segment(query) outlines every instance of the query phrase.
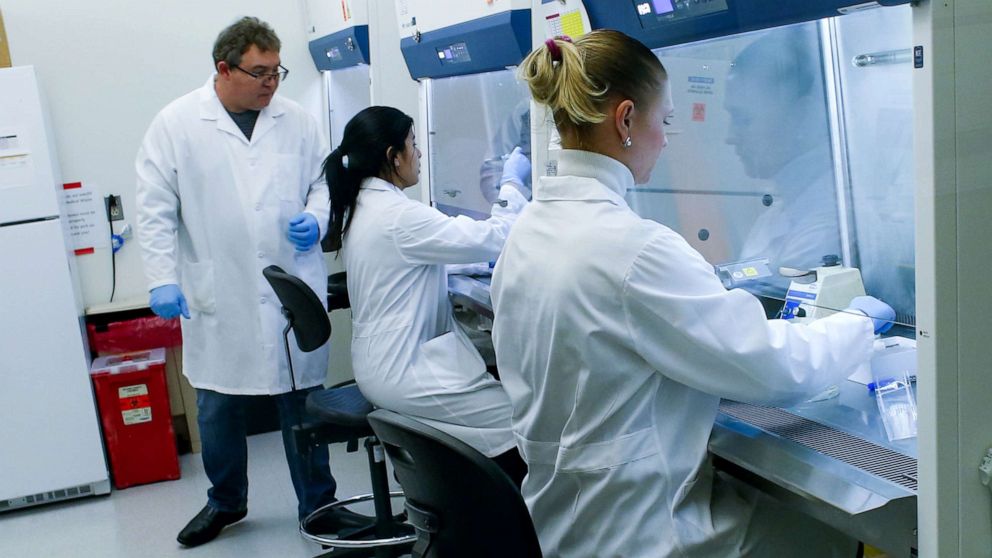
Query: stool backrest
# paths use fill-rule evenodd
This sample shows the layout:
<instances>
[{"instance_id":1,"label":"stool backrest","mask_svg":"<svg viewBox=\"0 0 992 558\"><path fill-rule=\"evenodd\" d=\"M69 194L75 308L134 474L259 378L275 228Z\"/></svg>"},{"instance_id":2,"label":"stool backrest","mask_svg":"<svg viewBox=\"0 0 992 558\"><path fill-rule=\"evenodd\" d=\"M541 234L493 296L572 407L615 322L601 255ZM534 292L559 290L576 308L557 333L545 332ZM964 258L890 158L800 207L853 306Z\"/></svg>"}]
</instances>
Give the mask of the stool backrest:
<instances>
[{"instance_id":1,"label":"stool backrest","mask_svg":"<svg viewBox=\"0 0 992 558\"><path fill-rule=\"evenodd\" d=\"M310 287L300 279L287 273L278 266L271 265L263 269L263 274L278 298L290 322L299 348L306 353L321 347L329 338L331 333L331 325L324 305Z\"/></svg>"},{"instance_id":2,"label":"stool backrest","mask_svg":"<svg viewBox=\"0 0 992 558\"><path fill-rule=\"evenodd\" d=\"M536 534L526 506L516 486L495 462L456 438L412 418L379 408L368 415L368 420L390 459L404 492L410 522L417 528L420 539L414 549L414 555L429 558L466 557L492 557L539 558L541 553Z\"/></svg>"}]
</instances>

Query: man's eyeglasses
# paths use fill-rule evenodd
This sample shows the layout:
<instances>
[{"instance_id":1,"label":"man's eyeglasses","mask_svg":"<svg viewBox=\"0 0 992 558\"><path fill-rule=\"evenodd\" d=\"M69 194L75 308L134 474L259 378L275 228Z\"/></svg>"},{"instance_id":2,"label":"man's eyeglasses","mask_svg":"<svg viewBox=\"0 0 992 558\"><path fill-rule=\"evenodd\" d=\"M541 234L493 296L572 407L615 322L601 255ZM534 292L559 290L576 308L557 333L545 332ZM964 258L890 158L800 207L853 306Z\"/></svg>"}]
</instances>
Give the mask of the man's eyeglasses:
<instances>
[{"instance_id":1,"label":"man's eyeglasses","mask_svg":"<svg viewBox=\"0 0 992 558\"><path fill-rule=\"evenodd\" d=\"M284 67L280 63L278 71L270 73L259 73L246 70L238 65L234 65L233 67L261 82L265 82L269 79L273 79L277 81L285 81L290 71Z\"/></svg>"}]
</instances>

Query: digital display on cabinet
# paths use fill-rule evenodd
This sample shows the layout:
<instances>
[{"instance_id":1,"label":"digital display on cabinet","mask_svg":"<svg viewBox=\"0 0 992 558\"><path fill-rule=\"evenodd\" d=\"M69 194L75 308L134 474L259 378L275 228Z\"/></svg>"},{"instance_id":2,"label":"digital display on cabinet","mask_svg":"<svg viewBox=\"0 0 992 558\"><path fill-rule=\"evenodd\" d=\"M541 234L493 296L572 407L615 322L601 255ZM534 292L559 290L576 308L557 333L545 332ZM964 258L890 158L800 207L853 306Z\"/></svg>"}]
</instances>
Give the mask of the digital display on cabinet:
<instances>
[{"instance_id":1,"label":"digital display on cabinet","mask_svg":"<svg viewBox=\"0 0 992 558\"><path fill-rule=\"evenodd\" d=\"M454 64L471 62L472 59L467 46L465 42L458 42L450 45L446 47L437 49L437 55L442 64Z\"/></svg>"},{"instance_id":2,"label":"digital display on cabinet","mask_svg":"<svg viewBox=\"0 0 992 558\"><path fill-rule=\"evenodd\" d=\"M690 19L716 13L724 12L728 10L727 0L632 0L642 26L646 29L659 27L672 22Z\"/></svg>"}]
</instances>

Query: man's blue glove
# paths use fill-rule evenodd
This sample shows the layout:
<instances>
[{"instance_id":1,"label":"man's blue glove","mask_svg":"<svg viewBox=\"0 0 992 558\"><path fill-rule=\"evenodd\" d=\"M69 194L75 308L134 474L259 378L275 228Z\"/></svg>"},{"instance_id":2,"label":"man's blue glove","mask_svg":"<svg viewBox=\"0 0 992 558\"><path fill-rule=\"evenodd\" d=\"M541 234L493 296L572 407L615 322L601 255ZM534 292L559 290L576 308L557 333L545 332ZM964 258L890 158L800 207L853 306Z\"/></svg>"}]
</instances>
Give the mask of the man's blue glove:
<instances>
[{"instance_id":1,"label":"man's blue glove","mask_svg":"<svg viewBox=\"0 0 992 558\"><path fill-rule=\"evenodd\" d=\"M319 237L319 228L317 220L315 216L306 212L301 212L291 219L289 223L288 234L288 238L295 246L296 250L301 252L309 250L317 241Z\"/></svg>"},{"instance_id":2,"label":"man's blue glove","mask_svg":"<svg viewBox=\"0 0 992 558\"><path fill-rule=\"evenodd\" d=\"M879 299L869 296L857 296L849 304L848 309L862 312L873 321L874 331L877 334L887 332L893 325L895 318L895 312L893 308Z\"/></svg>"},{"instance_id":3,"label":"man's blue glove","mask_svg":"<svg viewBox=\"0 0 992 558\"><path fill-rule=\"evenodd\" d=\"M153 312L158 316L164 319L172 319L181 315L189 320L190 316L186 300L178 285L174 284L168 284L150 290L150 306Z\"/></svg>"},{"instance_id":4,"label":"man's blue glove","mask_svg":"<svg viewBox=\"0 0 992 558\"><path fill-rule=\"evenodd\" d=\"M530 190L529 186L531 174L531 162L523 152L520 147L516 147L510 154L505 161L503 165L502 176L500 182L501 185L509 183L517 187L525 197L530 197Z\"/></svg>"}]
</instances>

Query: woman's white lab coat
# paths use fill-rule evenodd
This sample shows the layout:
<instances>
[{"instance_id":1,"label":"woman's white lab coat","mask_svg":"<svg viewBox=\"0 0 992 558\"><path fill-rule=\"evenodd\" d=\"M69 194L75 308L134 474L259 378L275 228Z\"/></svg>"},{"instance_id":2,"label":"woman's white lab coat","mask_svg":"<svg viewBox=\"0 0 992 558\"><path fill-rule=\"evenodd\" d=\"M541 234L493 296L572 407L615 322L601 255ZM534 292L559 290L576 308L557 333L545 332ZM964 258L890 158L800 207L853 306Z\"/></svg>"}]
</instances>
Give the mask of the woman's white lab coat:
<instances>
[{"instance_id":1,"label":"woman's white lab coat","mask_svg":"<svg viewBox=\"0 0 992 558\"><path fill-rule=\"evenodd\" d=\"M149 290L165 284L179 284L188 303L191 319L182 319L184 373L194 387L232 394L278 394L290 391L291 383L284 353L282 331L286 322L277 299L261 272L272 263L303 279L324 301L326 290L326 266L319 245L306 252L297 252L287 238L288 220L303 210L314 214L324 234L329 212L328 190L320 169L327 150L313 118L295 103L276 95L258 117L250 142L220 104L211 79L204 86L172 102L157 115L146 134L136 159L137 178L138 232ZM326 377L327 345L309 354L298 351L290 335L297 388L321 385Z\"/></svg>"},{"instance_id":2,"label":"woman's white lab coat","mask_svg":"<svg viewBox=\"0 0 992 558\"><path fill-rule=\"evenodd\" d=\"M352 221L344 238L341 252L345 266L353 318L352 358L355 377L363 394L376 406L415 416L471 445L487 456L496 456L515 446L510 427L510 403L500 383L489 374L481 357L453 316L447 293L445 265L493 260L498 256L512 224L526 200L513 186L504 186L500 192L508 207L494 205L491 218L480 222L466 217L449 217L431 207L407 198L397 187L376 177L363 181Z\"/></svg>"},{"instance_id":3,"label":"woman's white lab coat","mask_svg":"<svg viewBox=\"0 0 992 558\"><path fill-rule=\"evenodd\" d=\"M495 319L493 335L501 378L514 407L513 429L529 471L522 488L546 557L724 557L762 555L830 556L834 549L830 528L798 533L793 547L776 547L752 520L756 500L715 483L704 458L720 397L759 403L777 403L811 394L847 376L868 359L873 339L871 321L865 318L840 313L807 326L767 320L759 302L745 291L726 291L707 262L676 233L657 223L637 217L622 197L634 181L627 168L611 158L586 152L562 151L558 159L558 176L541 178L534 192L534 200L518 219L495 270L492 285ZM786 514L779 521L788 525L793 518Z\"/></svg>"}]
</instances>

